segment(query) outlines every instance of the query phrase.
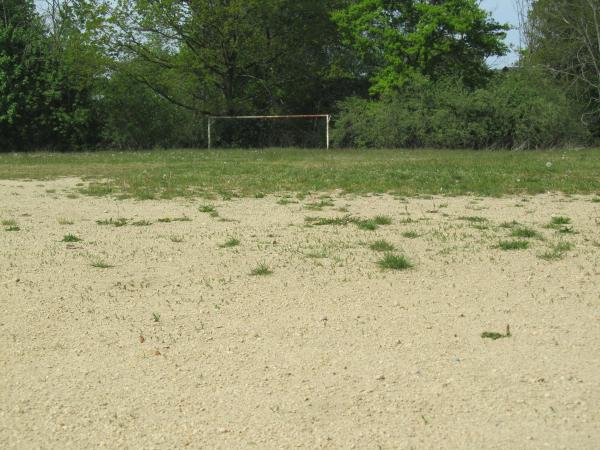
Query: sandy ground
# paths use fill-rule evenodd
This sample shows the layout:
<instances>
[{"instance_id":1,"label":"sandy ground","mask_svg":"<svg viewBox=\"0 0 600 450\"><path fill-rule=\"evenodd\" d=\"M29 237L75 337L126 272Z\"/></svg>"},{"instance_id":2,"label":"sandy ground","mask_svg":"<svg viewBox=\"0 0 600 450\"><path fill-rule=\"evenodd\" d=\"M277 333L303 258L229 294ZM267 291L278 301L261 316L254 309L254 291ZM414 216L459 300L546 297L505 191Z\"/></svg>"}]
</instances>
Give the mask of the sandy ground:
<instances>
[{"instance_id":1,"label":"sandy ground","mask_svg":"<svg viewBox=\"0 0 600 450\"><path fill-rule=\"evenodd\" d=\"M16 219L21 231L0 231L0 449L171 448L487 448L600 448L600 204L587 197L548 194L529 198L479 199L472 197L403 200L389 196L354 197L332 194L335 206L312 212L303 206L311 200L281 205L276 198L213 200L220 218L198 211L204 200L138 201L86 197L68 198L78 180L66 179L49 182L0 181L0 220ZM355 225L306 227L305 216L333 217L348 214L367 218L379 214L390 215L394 224L372 231L359 230ZM512 219L539 230L547 240L531 240L531 249L507 252L493 247L511 231L497 226ZM383 271L376 264L381 255L367 248L376 239L387 239L415 263L409 271ZM548 261L537 257L560 239L576 245L562 260ZM575 234L561 235L544 227L554 214L571 217ZM483 331L503 332L509 323L513 336L493 341L480 337ZM96 220L127 217L131 224L121 227L97 225ZM480 216L489 219L488 228L478 229L460 216ZM262 262L274 270L271 276L251 276L250 271ZM185 216L192 220L158 224L158 218ZM237 248L219 248L230 236L242 241ZM83 238L77 243L60 242L67 232ZM103 269L91 265L99 260L115 267ZM409 240L401 234L413 230L420 236ZM132 226L138 220L152 221L151 226Z\"/></svg>"}]
</instances>

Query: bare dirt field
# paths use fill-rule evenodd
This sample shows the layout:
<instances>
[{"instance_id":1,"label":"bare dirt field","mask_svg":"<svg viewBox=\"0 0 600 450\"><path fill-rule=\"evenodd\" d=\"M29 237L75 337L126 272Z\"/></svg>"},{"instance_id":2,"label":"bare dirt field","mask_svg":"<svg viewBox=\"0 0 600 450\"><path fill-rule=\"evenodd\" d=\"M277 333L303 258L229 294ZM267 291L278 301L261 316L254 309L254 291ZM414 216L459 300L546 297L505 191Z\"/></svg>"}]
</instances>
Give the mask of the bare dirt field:
<instances>
[{"instance_id":1,"label":"bare dirt field","mask_svg":"<svg viewBox=\"0 0 600 450\"><path fill-rule=\"evenodd\" d=\"M257 199L138 201L73 195L80 180L62 179L54 181L0 181L0 419L0 449L160 448L474 448L600 448L600 204L591 197L548 194L532 197L477 198L473 197L404 199L388 196L315 195L304 198L272 196ZM407 270L382 269L377 263L384 255L369 246L383 239L414 265ZM388 215L392 224L343 220L332 224L321 218L372 218ZM271 274L251 275L262 263Z\"/></svg>"}]
</instances>

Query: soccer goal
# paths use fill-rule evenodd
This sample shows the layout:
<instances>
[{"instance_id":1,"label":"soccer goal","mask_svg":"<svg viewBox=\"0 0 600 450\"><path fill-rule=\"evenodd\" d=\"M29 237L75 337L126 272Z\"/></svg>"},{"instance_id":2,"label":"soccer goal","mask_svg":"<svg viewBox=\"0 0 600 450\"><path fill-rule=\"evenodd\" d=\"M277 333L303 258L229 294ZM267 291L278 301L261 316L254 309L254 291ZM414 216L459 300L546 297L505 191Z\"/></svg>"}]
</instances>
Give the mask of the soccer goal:
<instances>
[{"instance_id":1,"label":"soccer goal","mask_svg":"<svg viewBox=\"0 0 600 450\"><path fill-rule=\"evenodd\" d=\"M211 149L213 145L213 141L214 127L218 121L233 121L237 120L248 121L271 121L310 120L323 119L325 124L325 135L323 138L323 143L326 149L330 149L330 127L331 115L327 114L313 114L309 115L277 115L255 116L208 116L207 133L208 148Z\"/></svg>"}]
</instances>

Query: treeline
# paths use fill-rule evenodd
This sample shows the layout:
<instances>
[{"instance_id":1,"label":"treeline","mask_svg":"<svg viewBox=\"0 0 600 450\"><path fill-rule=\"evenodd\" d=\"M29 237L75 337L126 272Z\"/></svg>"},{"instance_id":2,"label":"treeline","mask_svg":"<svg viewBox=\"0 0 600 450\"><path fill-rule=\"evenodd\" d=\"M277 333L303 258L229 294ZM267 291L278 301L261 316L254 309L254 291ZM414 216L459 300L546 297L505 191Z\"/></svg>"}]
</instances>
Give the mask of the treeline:
<instances>
[{"instance_id":1,"label":"treeline","mask_svg":"<svg viewBox=\"0 0 600 450\"><path fill-rule=\"evenodd\" d=\"M334 144L344 147L529 148L591 144L600 134L600 29L600 2L596 0L534 0L527 13L526 44L519 63L511 69L491 70L486 61L509 51L503 41L508 27L495 21L472 0L50 0L39 10L32 0L0 0L0 151L49 149L64 150L108 148L205 147L207 115L334 113ZM319 123L297 123L223 123L214 138L220 146L321 145Z\"/></svg>"}]
</instances>

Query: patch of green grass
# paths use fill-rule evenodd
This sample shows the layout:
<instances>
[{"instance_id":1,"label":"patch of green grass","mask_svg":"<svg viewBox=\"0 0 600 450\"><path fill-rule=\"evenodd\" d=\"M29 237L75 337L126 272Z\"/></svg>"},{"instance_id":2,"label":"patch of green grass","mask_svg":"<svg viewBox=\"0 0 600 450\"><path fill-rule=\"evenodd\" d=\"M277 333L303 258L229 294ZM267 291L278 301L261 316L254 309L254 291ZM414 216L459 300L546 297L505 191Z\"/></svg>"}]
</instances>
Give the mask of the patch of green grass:
<instances>
[{"instance_id":1,"label":"patch of green grass","mask_svg":"<svg viewBox=\"0 0 600 450\"><path fill-rule=\"evenodd\" d=\"M486 339L496 340L504 338L508 338L512 336L511 334L509 325L507 325L506 330L504 334L496 332L490 332L488 331L481 333L481 338Z\"/></svg>"},{"instance_id":2,"label":"patch of green grass","mask_svg":"<svg viewBox=\"0 0 600 450\"><path fill-rule=\"evenodd\" d=\"M308 252L304 255L308 258L315 259L321 259L326 258L329 256L327 251L324 249L320 250L317 250Z\"/></svg>"},{"instance_id":3,"label":"patch of green grass","mask_svg":"<svg viewBox=\"0 0 600 450\"><path fill-rule=\"evenodd\" d=\"M500 241L498 245L497 244L497 248L508 251L509 250L521 250L528 249L530 245L528 241L520 240L514 240L510 241Z\"/></svg>"},{"instance_id":4,"label":"patch of green grass","mask_svg":"<svg viewBox=\"0 0 600 450\"><path fill-rule=\"evenodd\" d=\"M12 219L5 219L0 222L2 226L9 227L19 226L16 220Z\"/></svg>"},{"instance_id":5,"label":"patch of green grass","mask_svg":"<svg viewBox=\"0 0 600 450\"><path fill-rule=\"evenodd\" d=\"M62 242L80 242L82 239L73 234L67 234L63 236Z\"/></svg>"},{"instance_id":6,"label":"patch of green grass","mask_svg":"<svg viewBox=\"0 0 600 450\"><path fill-rule=\"evenodd\" d=\"M80 196L74 193L68 193L66 196L66 198L72 199L76 199Z\"/></svg>"},{"instance_id":7,"label":"patch of green grass","mask_svg":"<svg viewBox=\"0 0 600 450\"><path fill-rule=\"evenodd\" d=\"M380 268L390 270L404 270L409 269L413 267L413 265L405 256L392 253L386 253L383 258L379 260L377 264L378 264Z\"/></svg>"},{"instance_id":8,"label":"patch of green grass","mask_svg":"<svg viewBox=\"0 0 600 450\"><path fill-rule=\"evenodd\" d=\"M559 260L565 256L566 252L570 251L575 248L574 244L567 242L561 242L554 245L547 251L537 256L541 259L548 260L546 261Z\"/></svg>"},{"instance_id":9,"label":"patch of green grass","mask_svg":"<svg viewBox=\"0 0 600 450\"><path fill-rule=\"evenodd\" d=\"M543 239L543 235L539 232L531 228L521 226L513 229L512 230L510 235L513 237L522 238L528 238Z\"/></svg>"},{"instance_id":10,"label":"patch of green grass","mask_svg":"<svg viewBox=\"0 0 600 450\"><path fill-rule=\"evenodd\" d=\"M264 276L271 275L273 272L266 264L262 263L257 266L257 267L253 269L250 273L253 276Z\"/></svg>"},{"instance_id":11,"label":"patch of green grass","mask_svg":"<svg viewBox=\"0 0 600 450\"><path fill-rule=\"evenodd\" d=\"M260 199L265 197L265 194L261 192L258 192L254 194L254 198Z\"/></svg>"},{"instance_id":12,"label":"patch of green grass","mask_svg":"<svg viewBox=\"0 0 600 450\"><path fill-rule=\"evenodd\" d=\"M414 239L419 237L420 236L417 232L413 231L407 231L402 233L401 232L401 236L409 239Z\"/></svg>"},{"instance_id":13,"label":"patch of green grass","mask_svg":"<svg viewBox=\"0 0 600 450\"><path fill-rule=\"evenodd\" d=\"M365 219L367 220L357 220L353 222L358 226L358 228L362 230L373 231L377 229L378 225L374 220L370 219Z\"/></svg>"},{"instance_id":14,"label":"patch of green grass","mask_svg":"<svg viewBox=\"0 0 600 450\"><path fill-rule=\"evenodd\" d=\"M152 313L152 321L156 323L160 322L161 316L160 314L155 312L156 313Z\"/></svg>"},{"instance_id":15,"label":"patch of green grass","mask_svg":"<svg viewBox=\"0 0 600 450\"><path fill-rule=\"evenodd\" d=\"M111 218L109 219L104 219L96 220L97 225L106 226L122 227L128 224L128 219L124 218L120 218L116 219Z\"/></svg>"},{"instance_id":16,"label":"patch of green grass","mask_svg":"<svg viewBox=\"0 0 600 450\"><path fill-rule=\"evenodd\" d=\"M381 252L391 252L395 250L395 246L392 244L384 240L379 240L370 244L369 247L371 250Z\"/></svg>"},{"instance_id":17,"label":"patch of green grass","mask_svg":"<svg viewBox=\"0 0 600 450\"><path fill-rule=\"evenodd\" d=\"M136 226L140 227L144 226L148 226L152 225L152 222L147 220L138 220L140 221L135 221L131 223L132 226Z\"/></svg>"},{"instance_id":18,"label":"patch of green grass","mask_svg":"<svg viewBox=\"0 0 600 450\"><path fill-rule=\"evenodd\" d=\"M112 268L113 266L104 262L105 261L98 260L91 262L91 266L95 268L104 269Z\"/></svg>"},{"instance_id":19,"label":"patch of green grass","mask_svg":"<svg viewBox=\"0 0 600 450\"><path fill-rule=\"evenodd\" d=\"M478 216L462 216L458 219L461 220L466 221L472 223L484 223L488 221L486 218Z\"/></svg>"},{"instance_id":20,"label":"patch of green grass","mask_svg":"<svg viewBox=\"0 0 600 450\"><path fill-rule=\"evenodd\" d=\"M57 223L58 221L59 225L73 225L74 223L75 222L71 220L63 217L59 217L58 219L57 217Z\"/></svg>"},{"instance_id":21,"label":"patch of green grass","mask_svg":"<svg viewBox=\"0 0 600 450\"><path fill-rule=\"evenodd\" d=\"M216 210L214 206L210 205L203 205L199 207L199 211L205 213L212 213L216 212Z\"/></svg>"},{"instance_id":22,"label":"patch of green grass","mask_svg":"<svg viewBox=\"0 0 600 450\"><path fill-rule=\"evenodd\" d=\"M326 207L331 207L335 206L335 205L332 201L327 199L323 199L318 202L308 203L303 206L307 209L317 211L321 210Z\"/></svg>"},{"instance_id":23,"label":"patch of green grass","mask_svg":"<svg viewBox=\"0 0 600 450\"><path fill-rule=\"evenodd\" d=\"M45 192L47 193L52 194L56 193L56 189L46 189Z\"/></svg>"},{"instance_id":24,"label":"patch of green grass","mask_svg":"<svg viewBox=\"0 0 600 450\"><path fill-rule=\"evenodd\" d=\"M339 226L344 226L354 221L350 216L345 216L343 217L326 218L322 217L305 217L305 222L311 225L318 226L324 226L328 225Z\"/></svg>"},{"instance_id":25,"label":"patch of green grass","mask_svg":"<svg viewBox=\"0 0 600 450\"><path fill-rule=\"evenodd\" d=\"M392 220L389 216L383 215L378 215L373 218L373 222L377 224L378 225L388 225L392 224Z\"/></svg>"},{"instance_id":26,"label":"patch of green grass","mask_svg":"<svg viewBox=\"0 0 600 450\"><path fill-rule=\"evenodd\" d=\"M595 194L600 192L600 148L567 152L570 176L559 170L547 170L544 163L557 157L557 150L522 152L424 149L406 150L334 150L328 151L288 148L254 150L250 152L245 149L205 150L100 151L69 153L38 152L0 155L0 179L53 179L63 176L79 177L90 181L88 187L82 186L81 192L87 195L125 195L139 199L150 198L198 197L228 191L251 197L257 192L272 194L283 192L329 192L339 189L347 193L381 193L392 192L399 196L437 195L441 190L447 195L475 195L479 196L530 195L550 191L571 194ZM460 182L456 181L460 171Z\"/></svg>"},{"instance_id":27,"label":"patch of green grass","mask_svg":"<svg viewBox=\"0 0 600 450\"><path fill-rule=\"evenodd\" d=\"M172 217L159 218L158 221L159 223L163 223L182 222L187 222L192 221L192 219L186 216L181 216L183 217L179 217L171 218Z\"/></svg>"},{"instance_id":28,"label":"patch of green grass","mask_svg":"<svg viewBox=\"0 0 600 450\"><path fill-rule=\"evenodd\" d=\"M568 225L571 224L572 220L568 217L562 216L557 216L552 218L548 226L550 228L558 228L564 225Z\"/></svg>"},{"instance_id":29,"label":"patch of green grass","mask_svg":"<svg viewBox=\"0 0 600 450\"><path fill-rule=\"evenodd\" d=\"M18 226L10 226L6 228L5 227L5 231L10 232L16 232L20 231L20 227Z\"/></svg>"},{"instance_id":30,"label":"patch of green grass","mask_svg":"<svg viewBox=\"0 0 600 450\"><path fill-rule=\"evenodd\" d=\"M240 240L235 238L230 238L224 243L219 245L220 248L230 248L235 247L240 245Z\"/></svg>"},{"instance_id":31,"label":"patch of green grass","mask_svg":"<svg viewBox=\"0 0 600 450\"><path fill-rule=\"evenodd\" d=\"M522 225L518 222L514 220L510 222L504 222L500 224L500 227L510 229L521 226Z\"/></svg>"},{"instance_id":32,"label":"patch of green grass","mask_svg":"<svg viewBox=\"0 0 600 450\"><path fill-rule=\"evenodd\" d=\"M600 197L595 197L590 200L594 203L600 203Z\"/></svg>"},{"instance_id":33,"label":"patch of green grass","mask_svg":"<svg viewBox=\"0 0 600 450\"><path fill-rule=\"evenodd\" d=\"M562 226L558 228L557 231L560 234L578 234L572 226Z\"/></svg>"},{"instance_id":34,"label":"patch of green grass","mask_svg":"<svg viewBox=\"0 0 600 450\"><path fill-rule=\"evenodd\" d=\"M288 197L281 197L276 203L280 205L295 204L299 203L298 202Z\"/></svg>"}]
</instances>

